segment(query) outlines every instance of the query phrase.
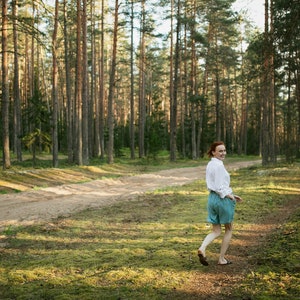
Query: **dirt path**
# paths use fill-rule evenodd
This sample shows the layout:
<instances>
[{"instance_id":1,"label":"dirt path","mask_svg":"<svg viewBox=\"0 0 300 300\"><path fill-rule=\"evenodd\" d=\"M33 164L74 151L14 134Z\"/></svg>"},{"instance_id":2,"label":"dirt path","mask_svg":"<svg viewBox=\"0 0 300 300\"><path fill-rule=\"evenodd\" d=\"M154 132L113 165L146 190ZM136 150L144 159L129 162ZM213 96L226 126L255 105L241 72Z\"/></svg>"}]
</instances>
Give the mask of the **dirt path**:
<instances>
[{"instance_id":1,"label":"dirt path","mask_svg":"<svg viewBox=\"0 0 300 300\"><path fill-rule=\"evenodd\" d=\"M216 263L218 259L218 254L209 252L209 266L205 267L199 264L199 268L205 272L200 272L195 275L187 288L190 293L189 300L246 300L254 299L246 296L241 298L233 297L231 293L236 288L238 288L247 275L256 269L261 263L254 254L258 251L262 254L262 249L267 241L269 243L270 234L278 228L287 220L291 213L299 207L299 197L296 196L293 200L288 201L280 210L265 216L265 218L255 223L244 225L238 230L234 230L227 257L233 264L226 266L218 266ZM262 261L265 257L261 257Z\"/></svg>"},{"instance_id":2,"label":"dirt path","mask_svg":"<svg viewBox=\"0 0 300 300\"><path fill-rule=\"evenodd\" d=\"M29 225L38 222L47 221L62 216L68 216L73 213L89 208L95 208L113 204L119 201L133 199L138 195L143 193L168 186L182 185L205 177L205 167L200 167L173 169L153 173L127 177L122 177L118 179L111 179L97 180L80 184L71 184L54 187L44 188L37 191L24 192L16 194L0 195L0 230L9 225ZM259 163L259 161L246 161L227 164L226 167L229 171L236 169L250 166Z\"/></svg>"}]
</instances>

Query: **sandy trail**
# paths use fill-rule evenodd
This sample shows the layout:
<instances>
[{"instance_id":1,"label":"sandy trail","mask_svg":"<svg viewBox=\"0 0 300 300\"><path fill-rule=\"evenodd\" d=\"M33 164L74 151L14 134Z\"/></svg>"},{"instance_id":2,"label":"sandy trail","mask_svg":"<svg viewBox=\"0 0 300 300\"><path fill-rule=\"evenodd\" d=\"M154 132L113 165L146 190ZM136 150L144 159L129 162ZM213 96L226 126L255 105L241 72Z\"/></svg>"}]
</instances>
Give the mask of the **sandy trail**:
<instances>
[{"instance_id":1,"label":"sandy trail","mask_svg":"<svg viewBox=\"0 0 300 300\"><path fill-rule=\"evenodd\" d=\"M16 194L0 195L0 230L9 225L28 225L57 218L61 216L68 216L74 213L90 208L97 208L113 204L120 201L134 199L138 195L161 188L178 185L183 185L199 179L203 179L205 175L205 166L199 167L164 170L154 173L134 176L122 177L118 179L113 179L95 180L90 182L79 184L70 184L53 187L45 188L35 191L24 192ZM260 161L245 161L225 164L228 171L249 166L260 163Z\"/></svg>"}]
</instances>

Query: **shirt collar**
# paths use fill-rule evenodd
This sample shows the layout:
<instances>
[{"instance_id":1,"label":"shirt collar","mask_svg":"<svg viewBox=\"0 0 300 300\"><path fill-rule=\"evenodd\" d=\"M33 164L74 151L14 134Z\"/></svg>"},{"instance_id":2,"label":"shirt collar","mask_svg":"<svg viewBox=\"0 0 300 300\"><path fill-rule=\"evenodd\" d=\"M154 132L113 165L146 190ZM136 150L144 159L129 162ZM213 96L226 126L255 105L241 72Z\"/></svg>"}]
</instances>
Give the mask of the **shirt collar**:
<instances>
[{"instance_id":1,"label":"shirt collar","mask_svg":"<svg viewBox=\"0 0 300 300\"><path fill-rule=\"evenodd\" d=\"M223 161L217 158L213 157L212 156L211 161L212 161L216 162L220 164L223 164Z\"/></svg>"}]
</instances>

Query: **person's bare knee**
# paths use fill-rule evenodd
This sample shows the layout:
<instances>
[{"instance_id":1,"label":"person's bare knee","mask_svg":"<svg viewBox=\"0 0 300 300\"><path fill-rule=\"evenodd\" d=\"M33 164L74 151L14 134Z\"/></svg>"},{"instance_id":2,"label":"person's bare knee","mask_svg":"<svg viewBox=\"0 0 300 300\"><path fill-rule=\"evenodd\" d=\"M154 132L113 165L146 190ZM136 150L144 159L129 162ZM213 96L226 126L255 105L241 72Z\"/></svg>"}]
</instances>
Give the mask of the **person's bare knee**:
<instances>
[{"instance_id":1,"label":"person's bare knee","mask_svg":"<svg viewBox=\"0 0 300 300\"><path fill-rule=\"evenodd\" d=\"M214 235L219 236L221 234L222 228L221 230L221 225L213 225L213 229L211 230L216 234Z\"/></svg>"},{"instance_id":2,"label":"person's bare knee","mask_svg":"<svg viewBox=\"0 0 300 300\"><path fill-rule=\"evenodd\" d=\"M225 224L224 227L225 227L225 231L232 231L233 229L233 224L231 223L227 224Z\"/></svg>"}]
</instances>

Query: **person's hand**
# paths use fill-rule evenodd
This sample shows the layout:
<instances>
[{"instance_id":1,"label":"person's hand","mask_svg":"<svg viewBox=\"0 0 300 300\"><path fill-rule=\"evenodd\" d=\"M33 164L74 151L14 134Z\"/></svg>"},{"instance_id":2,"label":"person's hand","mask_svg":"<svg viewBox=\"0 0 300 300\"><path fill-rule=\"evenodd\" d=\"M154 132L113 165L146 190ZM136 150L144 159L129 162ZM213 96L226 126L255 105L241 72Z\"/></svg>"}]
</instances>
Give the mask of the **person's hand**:
<instances>
[{"instance_id":1,"label":"person's hand","mask_svg":"<svg viewBox=\"0 0 300 300\"><path fill-rule=\"evenodd\" d=\"M228 198L232 200L233 202L235 200L235 196L232 194L230 194L225 197Z\"/></svg>"},{"instance_id":2,"label":"person's hand","mask_svg":"<svg viewBox=\"0 0 300 300\"><path fill-rule=\"evenodd\" d=\"M241 202L243 200L240 196L236 195L234 195L234 197L237 202Z\"/></svg>"}]
</instances>

